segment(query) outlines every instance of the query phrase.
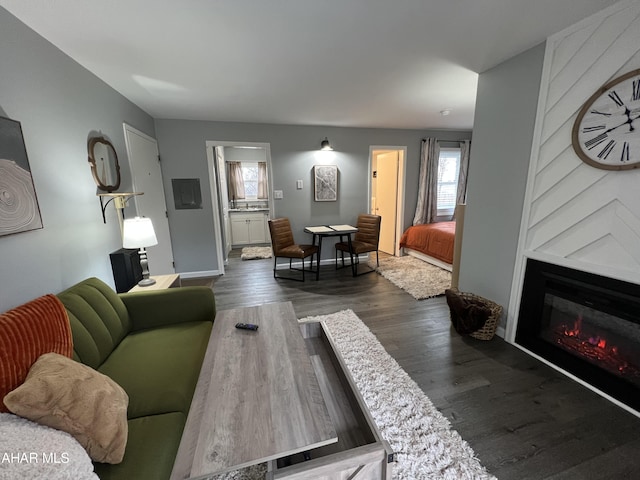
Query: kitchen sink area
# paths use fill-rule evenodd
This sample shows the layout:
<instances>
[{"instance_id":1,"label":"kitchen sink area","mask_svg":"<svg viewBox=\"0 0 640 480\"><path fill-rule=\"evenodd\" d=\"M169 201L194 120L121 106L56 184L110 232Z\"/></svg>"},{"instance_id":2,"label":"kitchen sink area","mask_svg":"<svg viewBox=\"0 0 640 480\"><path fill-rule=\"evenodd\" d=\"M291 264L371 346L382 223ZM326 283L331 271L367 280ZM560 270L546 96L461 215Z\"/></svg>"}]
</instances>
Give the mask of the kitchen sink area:
<instances>
[{"instance_id":1,"label":"kitchen sink area","mask_svg":"<svg viewBox=\"0 0 640 480\"><path fill-rule=\"evenodd\" d=\"M260 245L270 243L270 238L268 230L269 210L268 204L261 203L255 204L246 204L240 203L229 209L231 228L232 247L237 247L249 245Z\"/></svg>"}]
</instances>

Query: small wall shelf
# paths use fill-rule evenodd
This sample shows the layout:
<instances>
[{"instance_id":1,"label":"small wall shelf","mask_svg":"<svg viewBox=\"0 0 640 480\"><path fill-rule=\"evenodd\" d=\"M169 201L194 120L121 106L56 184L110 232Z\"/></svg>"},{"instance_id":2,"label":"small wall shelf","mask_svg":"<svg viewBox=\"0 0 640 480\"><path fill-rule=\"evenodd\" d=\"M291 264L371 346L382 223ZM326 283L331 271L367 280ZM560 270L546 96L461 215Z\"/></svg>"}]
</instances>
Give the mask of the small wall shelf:
<instances>
[{"instance_id":1,"label":"small wall shelf","mask_svg":"<svg viewBox=\"0 0 640 480\"><path fill-rule=\"evenodd\" d=\"M111 193L101 193L96 195L99 196L100 200L103 221L106 225L106 209L109 203L113 201L115 209L120 211L119 219L122 224L122 210L125 208L128 201L131 198L138 195L143 195L143 192L113 192ZM105 197L107 199L105 202Z\"/></svg>"}]
</instances>

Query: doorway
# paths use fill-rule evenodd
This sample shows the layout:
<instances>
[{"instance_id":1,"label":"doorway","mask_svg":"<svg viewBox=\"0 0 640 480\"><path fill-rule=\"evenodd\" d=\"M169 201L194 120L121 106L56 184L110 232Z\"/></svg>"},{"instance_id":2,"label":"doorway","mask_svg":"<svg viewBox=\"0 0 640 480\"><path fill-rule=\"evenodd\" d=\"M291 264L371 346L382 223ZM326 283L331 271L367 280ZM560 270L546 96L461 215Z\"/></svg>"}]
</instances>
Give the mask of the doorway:
<instances>
[{"instance_id":1,"label":"doorway","mask_svg":"<svg viewBox=\"0 0 640 480\"><path fill-rule=\"evenodd\" d=\"M372 214L380 215L382 219L381 224L379 250L394 256L400 256L400 250L399 241L403 232L404 203L405 169L406 147L388 146L372 146L370 149L371 181L370 189L371 193L370 205Z\"/></svg>"},{"instance_id":2,"label":"doorway","mask_svg":"<svg viewBox=\"0 0 640 480\"><path fill-rule=\"evenodd\" d=\"M227 159L224 153L230 151L243 150L247 152L247 157L256 157L255 153L260 152L266 163L268 188L267 210L267 218L273 218L273 190L270 143L227 141L206 141L209 179L210 180L214 229L214 239L220 274L224 274L225 267L228 263L228 255L232 248L232 229L231 206L229 200L226 163Z\"/></svg>"}]
</instances>

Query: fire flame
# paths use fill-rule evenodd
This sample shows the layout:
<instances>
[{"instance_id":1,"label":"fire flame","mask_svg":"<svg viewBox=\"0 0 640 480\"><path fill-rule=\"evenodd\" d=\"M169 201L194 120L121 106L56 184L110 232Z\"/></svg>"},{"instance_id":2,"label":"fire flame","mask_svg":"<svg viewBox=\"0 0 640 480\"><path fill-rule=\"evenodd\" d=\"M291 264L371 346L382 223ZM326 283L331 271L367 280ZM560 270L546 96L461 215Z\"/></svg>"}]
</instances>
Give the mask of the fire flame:
<instances>
[{"instance_id":1,"label":"fire flame","mask_svg":"<svg viewBox=\"0 0 640 480\"><path fill-rule=\"evenodd\" d=\"M572 325L562 324L557 326L556 332L558 336L556 337L555 342L564 348L576 352L581 356L604 365L611 371L616 371L621 375L628 377L640 378L640 368L630 363L620 354L618 346L611 344L611 339L608 340L596 334L590 337L587 336L589 331L583 333L583 319L582 315L578 315Z\"/></svg>"},{"instance_id":2,"label":"fire flame","mask_svg":"<svg viewBox=\"0 0 640 480\"><path fill-rule=\"evenodd\" d=\"M574 337L580 336L579 335L582 328L582 315L579 315L576 319L574 323L573 329L565 328L564 334L567 336Z\"/></svg>"}]
</instances>

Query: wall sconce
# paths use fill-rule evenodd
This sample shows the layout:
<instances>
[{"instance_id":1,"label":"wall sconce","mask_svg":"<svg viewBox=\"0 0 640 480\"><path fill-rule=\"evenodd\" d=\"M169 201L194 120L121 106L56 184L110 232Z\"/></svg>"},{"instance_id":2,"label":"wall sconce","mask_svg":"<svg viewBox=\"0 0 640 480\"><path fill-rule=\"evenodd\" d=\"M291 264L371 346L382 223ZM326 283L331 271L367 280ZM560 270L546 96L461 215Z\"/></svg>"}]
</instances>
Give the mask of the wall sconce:
<instances>
[{"instance_id":1,"label":"wall sconce","mask_svg":"<svg viewBox=\"0 0 640 480\"><path fill-rule=\"evenodd\" d=\"M323 151L332 151L333 149L327 137L325 137L325 139L321 142L321 146L320 150Z\"/></svg>"},{"instance_id":2,"label":"wall sconce","mask_svg":"<svg viewBox=\"0 0 640 480\"><path fill-rule=\"evenodd\" d=\"M139 248L140 262L142 269L143 279L137 284L142 287L152 285L156 283L155 279L150 278L147 255L145 248L159 244L158 243L152 223L150 218L143 218L137 217L124 220L123 235L123 248Z\"/></svg>"}]
</instances>

